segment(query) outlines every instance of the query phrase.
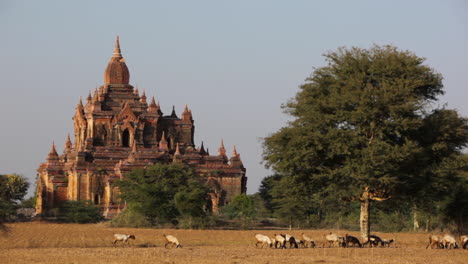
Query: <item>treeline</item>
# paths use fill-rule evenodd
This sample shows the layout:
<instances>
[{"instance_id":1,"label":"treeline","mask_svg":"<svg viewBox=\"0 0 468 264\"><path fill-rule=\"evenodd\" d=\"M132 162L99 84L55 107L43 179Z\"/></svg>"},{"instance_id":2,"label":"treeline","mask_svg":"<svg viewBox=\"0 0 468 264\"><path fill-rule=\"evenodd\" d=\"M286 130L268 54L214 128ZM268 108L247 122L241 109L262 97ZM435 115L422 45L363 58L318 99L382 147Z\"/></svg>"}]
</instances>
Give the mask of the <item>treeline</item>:
<instances>
[{"instance_id":1,"label":"treeline","mask_svg":"<svg viewBox=\"0 0 468 264\"><path fill-rule=\"evenodd\" d=\"M219 213L213 214L209 209L209 189L203 184L206 179L198 177L190 167L178 164L157 164L143 169L134 170L118 183L122 199L126 201L127 207L122 213L108 223L112 226L131 227L181 228L220 228L249 229L274 227L309 228L332 228L354 230L359 230L360 205L359 201L343 200L340 196L324 197L302 192L301 187L297 189L291 188L287 177L276 174L263 179L258 193L251 195L242 194L234 197L230 204L221 207ZM468 170L468 155L463 155L464 166L457 176L459 182L438 199L429 199L422 201L417 208L408 201L395 198L381 203L376 203L371 209L372 230L390 232L421 230L430 231L437 230L466 230L467 224ZM1 219L5 221L15 214L15 210L21 207L34 207L34 198L22 201L29 184L23 177L16 175L0 175L1 193ZM62 222L85 223L92 223L104 220L98 207L88 201L67 201L56 209L57 220ZM294 193L300 194L300 200Z\"/></svg>"},{"instance_id":2,"label":"treeline","mask_svg":"<svg viewBox=\"0 0 468 264\"><path fill-rule=\"evenodd\" d=\"M255 208L259 208L254 216L258 219L276 218L280 221L280 225L301 228L332 228L354 230L360 230L360 200L345 199L338 193L334 196L322 196L311 193L303 193L300 185L294 190L294 184L288 183L289 178L277 174L264 178L258 193L250 197L256 203ZM409 231L446 231L464 233L468 232L468 154L464 154L461 160L464 164L458 172L457 176L453 178L452 187L440 190L436 196L429 194L418 202L416 206L412 199L393 197L383 202L374 202L370 214L371 230L376 231L390 232Z\"/></svg>"}]
</instances>

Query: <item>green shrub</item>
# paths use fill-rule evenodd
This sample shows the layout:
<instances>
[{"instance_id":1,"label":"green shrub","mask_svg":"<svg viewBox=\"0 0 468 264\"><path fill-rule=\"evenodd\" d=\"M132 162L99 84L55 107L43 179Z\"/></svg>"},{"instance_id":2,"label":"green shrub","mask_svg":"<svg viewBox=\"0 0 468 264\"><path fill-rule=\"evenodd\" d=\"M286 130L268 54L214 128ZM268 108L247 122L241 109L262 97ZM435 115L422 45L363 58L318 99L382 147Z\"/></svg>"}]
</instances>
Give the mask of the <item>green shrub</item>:
<instances>
[{"instance_id":1,"label":"green shrub","mask_svg":"<svg viewBox=\"0 0 468 264\"><path fill-rule=\"evenodd\" d=\"M65 201L59 208L59 214L60 220L67 222L76 223L95 223L104 219L98 207L94 205L89 201Z\"/></svg>"},{"instance_id":2,"label":"green shrub","mask_svg":"<svg viewBox=\"0 0 468 264\"><path fill-rule=\"evenodd\" d=\"M111 220L110 225L110 226L115 227L150 227L151 223L147 218L144 213L142 213L140 208L138 208L139 204L128 204L124 211L119 214L118 216Z\"/></svg>"}]
</instances>

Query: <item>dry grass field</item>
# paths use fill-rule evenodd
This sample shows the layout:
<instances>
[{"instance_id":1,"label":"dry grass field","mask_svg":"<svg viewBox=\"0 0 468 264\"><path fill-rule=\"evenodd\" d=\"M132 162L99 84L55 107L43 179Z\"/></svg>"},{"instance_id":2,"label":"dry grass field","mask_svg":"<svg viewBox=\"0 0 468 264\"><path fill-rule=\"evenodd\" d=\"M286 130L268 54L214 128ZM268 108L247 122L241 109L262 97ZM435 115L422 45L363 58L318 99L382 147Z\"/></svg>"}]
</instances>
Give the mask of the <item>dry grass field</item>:
<instances>
[{"instance_id":1,"label":"dry grass field","mask_svg":"<svg viewBox=\"0 0 468 264\"><path fill-rule=\"evenodd\" d=\"M339 230L305 230L304 232L313 238L318 244L318 248L282 249L257 249L254 245L254 234L259 233L271 236L279 231L264 231L174 230L121 228L110 228L102 224L92 224L86 225L46 223L34 222L9 224L10 231L9 235L0 238L0 263L127 263L280 263L350 263L435 263L439 264L460 263L468 263L468 250L456 249L457 250L425 249L429 234L389 233L376 233L383 238L393 238L397 242L390 248L322 248L323 235L331 231L344 235L347 231ZM135 235L137 240L131 240L129 246L111 244L114 233L126 233ZM176 235L184 248L178 249L165 249L163 233ZM299 230L285 231L298 237L303 232ZM349 232L353 235L358 236L357 232Z\"/></svg>"}]
</instances>

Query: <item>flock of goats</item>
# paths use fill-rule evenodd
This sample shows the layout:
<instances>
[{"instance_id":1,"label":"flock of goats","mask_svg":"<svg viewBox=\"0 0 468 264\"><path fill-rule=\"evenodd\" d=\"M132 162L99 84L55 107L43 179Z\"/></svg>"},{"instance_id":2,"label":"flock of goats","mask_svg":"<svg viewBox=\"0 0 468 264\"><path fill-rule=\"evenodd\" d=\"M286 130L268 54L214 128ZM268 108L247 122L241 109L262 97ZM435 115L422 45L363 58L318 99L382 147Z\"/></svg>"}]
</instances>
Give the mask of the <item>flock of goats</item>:
<instances>
[{"instance_id":1,"label":"flock of goats","mask_svg":"<svg viewBox=\"0 0 468 264\"><path fill-rule=\"evenodd\" d=\"M368 240L363 243L356 237L347 234L343 237L333 233L330 233L324 237L323 247L327 246L330 247L364 247L368 245L371 247L389 247L395 241L392 239L383 239L375 235L370 235ZM293 236L286 234L275 234L273 238L260 234L254 235L257 241L256 246L262 248L265 246L272 248L281 248L286 249L288 244L290 248L299 248L299 246L305 247L316 247L316 243L308 236L302 233L300 238L296 238ZM452 235L447 234L443 236L433 235L429 236L429 242L426 248L456 249L460 246ZM468 249L468 236L461 236L460 241L463 249Z\"/></svg>"},{"instance_id":2,"label":"flock of goats","mask_svg":"<svg viewBox=\"0 0 468 264\"><path fill-rule=\"evenodd\" d=\"M298 248L301 246L305 248L316 248L316 243L310 237L302 233L300 239L287 234L274 234L273 238L260 234L255 235L256 242L255 246L258 248L262 248L265 246L271 248L279 248L286 249L288 245L291 248ZM333 233L331 233L325 236L323 246L334 247L364 247L368 245L371 247L389 247L395 241L392 239L383 239L375 235L370 235L368 240L362 244L358 238L347 234L343 237ZM426 248L455 249L459 247L459 246L456 240L452 235L447 234L442 236L432 235L429 238L429 242ZM182 247L178 240L175 236L163 234L163 236L166 240L165 248L173 247L180 248ZM114 245L118 242L129 244L129 239L135 239L135 235L121 234L114 234ZM460 241L463 249L468 249L468 236L460 236Z\"/></svg>"}]
</instances>

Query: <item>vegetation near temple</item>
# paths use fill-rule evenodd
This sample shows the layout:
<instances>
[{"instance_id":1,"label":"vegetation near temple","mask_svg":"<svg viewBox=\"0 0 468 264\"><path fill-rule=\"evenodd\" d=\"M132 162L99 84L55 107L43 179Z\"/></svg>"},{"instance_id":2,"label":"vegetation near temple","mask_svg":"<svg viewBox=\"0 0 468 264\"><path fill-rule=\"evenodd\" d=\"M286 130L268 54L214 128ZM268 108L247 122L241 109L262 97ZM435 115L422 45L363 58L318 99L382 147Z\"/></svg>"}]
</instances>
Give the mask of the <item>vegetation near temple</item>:
<instances>
[{"instance_id":1,"label":"vegetation near temple","mask_svg":"<svg viewBox=\"0 0 468 264\"><path fill-rule=\"evenodd\" d=\"M121 192L121 198L126 201L129 205L124 213L118 216L114 221L115 224L119 224L127 225L126 219L130 218L142 225L158 225L168 223L176 223L182 221L189 227L196 227L201 224L206 213L206 207L208 200L207 194L208 190L191 168L180 164L158 164L142 169L136 169L129 173L120 181L117 184Z\"/></svg>"},{"instance_id":2,"label":"vegetation near temple","mask_svg":"<svg viewBox=\"0 0 468 264\"><path fill-rule=\"evenodd\" d=\"M59 208L59 212L61 216L61 220L66 222L77 223L94 223L103 220L103 217L98 207L93 204L89 201L65 201Z\"/></svg>"},{"instance_id":3,"label":"vegetation near temple","mask_svg":"<svg viewBox=\"0 0 468 264\"><path fill-rule=\"evenodd\" d=\"M388 214L397 211L413 214L415 227L418 223L418 214L443 213L433 211L444 207L446 217L458 218L459 229L466 216L466 204L460 204L462 198L466 202L467 189L466 178L460 172L466 164L461 158L461 151L467 144L467 119L460 116L455 110L434 107L438 97L443 94L442 76L424 63L424 59L408 51L402 51L392 46L374 46L370 49L350 48L341 48L336 51L325 54L327 65L316 69L300 88L296 96L283 106L286 113L294 117L290 124L264 139L264 157L266 164L279 174L263 180L261 191L268 207L282 217L315 219L322 220L324 216L343 212L342 217L357 211L355 205L360 205L360 222L361 236L367 240L370 230L370 201L384 201L388 205L379 207Z\"/></svg>"},{"instance_id":4,"label":"vegetation near temple","mask_svg":"<svg viewBox=\"0 0 468 264\"><path fill-rule=\"evenodd\" d=\"M19 203L23 198L26 194L29 186L29 184L25 178L19 175L13 174L9 174L7 175L0 175L0 224L10 216L14 214L16 209L19 207Z\"/></svg>"}]
</instances>

